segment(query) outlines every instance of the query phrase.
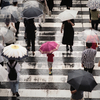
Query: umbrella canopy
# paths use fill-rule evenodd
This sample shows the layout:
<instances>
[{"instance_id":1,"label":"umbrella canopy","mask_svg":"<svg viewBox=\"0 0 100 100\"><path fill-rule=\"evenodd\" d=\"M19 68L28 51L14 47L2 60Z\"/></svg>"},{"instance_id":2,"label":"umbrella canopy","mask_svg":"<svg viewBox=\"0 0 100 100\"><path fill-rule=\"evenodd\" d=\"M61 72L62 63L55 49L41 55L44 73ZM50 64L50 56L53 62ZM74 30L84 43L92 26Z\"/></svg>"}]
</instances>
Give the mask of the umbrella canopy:
<instances>
[{"instance_id":1,"label":"umbrella canopy","mask_svg":"<svg viewBox=\"0 0 100 100\"><path fill-rule=\"evenodd\" d=\"M83 70L79 69L80 70L71 71L73 72L68 73L68 78L67 82L77 90L86 91L87 91L91 92L93 89L97 84L95 80L96 79L94 79L92 74Z\"/></svg>"},{"instance_id":2,"label":"umbrella canopy","mask_svg":"<svg viewBox=\"0 0 100 100\"><path fill-rule=\"evenodd\" d=\"M43 13L43 12L40 8L36 7L25 7L27 8L23 9L22 13L22 17L28 19L36 18L42 15Z\"/></svg>"},{"instance_id":3,"label":"umbrella canopy","mask_svg":"<svg viewBox=\"0 0 100 100\"><path fill-rule=\"evenodd\" d=\"M73 10L65 10L65 11L59 14L58 16L62 22L63 21L64 21L76 18L77 12L79 11Z\"/></svg>"},{"instance_id":4,"label":"umbrella canopy","mask_svg":"<svg viewBox=\"0 0 100 100\"><path fill-rule=\"evenodd\" d=\"M11 6L5 6L7 7L3 7L1 10L1 14L5 16L10 15L12 15L10 16L15 18L13 20L17 21L19 19L20 15L19 11L18 11L17 7ZM12 19L12 18L11 17L11 19Z\"/></svg>"},{"instance_id":5,"label":"umbrella canopy","mask_svg":"<svg viewBox=\"0 0 100 100\"><path fill-rule=\"evenodd\" d=\"M100 32L93 29L86 29L86 30L80 33L78 37L79 40L86 42L99 43L99 39L98 34L99 36Z\"/></svg>"},{"instance_id":6,"label":"umbrella canopy","mask_svg":"<svg viewBox=\"0 0 100 100\"><path fill-rule=\"evenodd\" d=\"M7 69L6 71L4 67L0 65L0 81L7 81L8 76L8 72Z\"/></svg>"},{"instance_id":7,"label":"umbrella canopy","mask_svg":"<svg viewBox=\"0 0 100 100\"><path fill-rule=\"evenodd\" d=\"M24 9L26 7L34 7L39 8L43 10L43 5L36 1L26 1L23 5Z\"/></svg>"},{"instance_id":8,"label":"umbrella canopy","mask_svg":"<svg viewBox=\"0 0 100 100\"><path fill-rule=\"evenodd\" d=\"M100 8L100 0L89 0L87 4L87 5L91 10L95 9Z\"/></svg>"},{"instance_id":9,"label":"umbrella canopy","mask_svg":"<svg viewBox=\"0 0 100 100\"><path fill-rule=\"evenodd\" d=\"M26 48L25 48L18 44L11 44L11 45L4 47L2 54L3 56L11 60L19 60L23 58L27 57L27 52Z\"/></svg>"},{"instance_id":10,"label":"umbrella canopy","mask_svg":"<svg viewBox=\"0 0 100 100\"><path fill-rule=\"evenodd\" d=\"M41 45L40 49L38 50L43 54L51 53L55 51L59 48L59 44L55 43L57 42L51 41L49 41Z\"/></svg>"}]
</instances>

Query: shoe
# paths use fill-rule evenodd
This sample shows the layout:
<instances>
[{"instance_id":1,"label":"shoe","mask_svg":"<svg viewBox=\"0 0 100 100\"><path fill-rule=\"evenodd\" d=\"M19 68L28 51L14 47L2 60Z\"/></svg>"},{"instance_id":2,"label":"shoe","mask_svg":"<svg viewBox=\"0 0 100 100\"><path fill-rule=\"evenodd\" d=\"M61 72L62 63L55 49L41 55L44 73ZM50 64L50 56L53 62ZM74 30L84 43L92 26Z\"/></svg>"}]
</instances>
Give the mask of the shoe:
<instances>
[{"instance_id":1,"label":"shoe","mask_svg":"<svg viewBox=\"0 0 100 100\"><path fill-rule=\"evenodd\" d=\"M69 47L66 47L66 50L69 51Z\"/></svg>"},{"instance_id":2,"label":"shoe","mask_svg":"<svg viewBox=\"0 0 100 100\"><path fill-rule=\"evenodd\" d=\"M34 51L33 54L32 52L33 56L35 55Z\"/></svg>"},{"instance_id":3,"label":"shoe","mask_svg":"<svg viewBox=\"0 0 100 100\"><path fill-rule=\"evenodd\" d=\"M39 23L39 27L41 30L42 27Z\"/></svg>"},{"instance_id":4,"label":"shoe","mask_svg":"<svg viewBox=\"0 0 100 100\"><path fill-rule=\"evenodd\" d=\"M19 97L20 96L18 92L16 92L16 96Z\"/></svg>"},{"instance_id":5,"label":"shoe","mask_svg":"<svg viewBox=\"0 0 100 100\"><path fill-rule=\"evenodd\" d=\"M15 93L13 93L13 96L15 96Z\"/></svg>"},{"instance_id":6,"label":"shoe","mask_svg":"<svg viewBox=\"0 0 100 100\"><path fill-rule=\"evenodd\" d=\"M70 52L73 52L72 46L70 49Z\"/></svg>"},{"instance_id":7,"label":"shoe","mask_svg":"<svg viewBox=\"0 0 100 100\"><path fill-rule=\"evenodd\" d=\"M30 51L30 47L27 47L27 50Z\"/></svg>"},{"instance_id":8,"label":"shoe","mask_svg":"<svg viewBox=\"0 0 100 100\"><path fill-rule=\"evenodd\" d=\"M50 73L49 71L49 75L52 75L51 71Z\"/></svg>"},{"instance_id":9,"label":"shoe","mask_svg":"<svg viewBox=\"0 0 100 100\"><path fill-rule=\"evenodd\" d=\"M52 67L51 70L52 72Z\"/></svg>"}]
</instances>

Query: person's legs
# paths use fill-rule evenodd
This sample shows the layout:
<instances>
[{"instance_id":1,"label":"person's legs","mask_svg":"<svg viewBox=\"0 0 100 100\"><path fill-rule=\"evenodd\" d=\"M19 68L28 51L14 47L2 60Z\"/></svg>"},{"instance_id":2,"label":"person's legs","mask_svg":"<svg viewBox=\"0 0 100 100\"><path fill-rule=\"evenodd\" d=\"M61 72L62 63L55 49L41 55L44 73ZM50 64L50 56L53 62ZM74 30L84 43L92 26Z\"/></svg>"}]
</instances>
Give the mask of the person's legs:
<instances>
[{"instance_id":1,"label":"person's legs","mask_svg":"<svg viewBox=\"0 0 100 100\"><path fill-rule=\"evenodd\" d=\"M71 44L70 46L70 52L72 52L73 51L72 46Z\"/></svg>"},{"instance_id":2,"label":"person's legs","mask_svg":"<svg viewBox=\"0 0 100 100\"><path fill-rule=\"evenodd\" d=\"M69 48L68 45L66 43L66 49L68 52Z\"/></svg>"},{"instance_id":3,"label":"person's legs","mask_svg":"<svg viewBox=\"0 0 100 100\"><path fill-rule=\"evenodd\" d=\"M88 72L92 73L93 72L93 68L89 69L88 68Z\"/></svg>"},{"instance_id":4,"label":"person's legs","mask_svg":"<svg viewBox=\"0 0 100 100\"><path fill-rule=\"evenodd\" d=\"M42 20L41 22L42 18L40 16L39 18L39 27L42 28L41 24Z\"/></svg>"},{"instance_id":5,"label":"person's legs","mask_svg":"<svg viewBox=\"0 0 100 100\"><path fill-rule=\"evenodd\" d=\"M48 62L49 71L49 75L52 75L52 71L51 73L52 67L52 62Z\"/></svg>"},{"instance_id":6,"label":"person's legs","mask_svg":"<svg viewBox=\"0 0 100 100\"><path fill-rule=\"evenodd\" d=\"M45 13L43 11L43 23L45 23Z\"/></svg>"},{"instance_id":7,"label":"person's legs","mask_svg":"<svg viewBox=\"0 0 100 100\"><path fill-rule=\"evenodd\" d=\"M93 30L94 28L94 20L92 20L91 23Z\"/></svg>"},{"instance_id":8,"label":"person's legs","mask_svg":"<svg viewBox=\"0 0 100 100\"><path fill-rule=\"evenodd\" d=\"M84 71L87 71L87 68L84 68Z\"/></svg>"},{"instance_id":9,"label":"person's legs","mask_svg":"<svg viewBox=\"0 0 100 100\"><path fill-rule=\"evenodd\" d=\"M30 50L30 39L27 39L27 50Z\"/></svg>"},{"instance_id":10,"label":"person's legs","mask_svg":"<svg viewBox=\"0 0 100 100\"><path fill-rule=\"evenodd\" d=\"M35 48L35 38L31 40L32 42L32 50L34 56L35 52L34 54Z\"/></svg>"},{"instance_id":11,"label":"person's legs","mask_svg":"<svg viewBox=\"0 0 100 100\"><path fill-rule=\"evenodd\" d=\"M15 27L17 31L16 32L15 36L18 37L19 29L20 22L18 20L15 24Z\"/></svg>"},{"instance_id":12,"label":"person's legs","mask_svg":"<svg viewBox=\"0 0 100 100\"><path fill-rule=\"evenodd\" d=\"M95 30L98 30L98 20L96 20L95 23Z\"/></svg>"},{"instance_id":13,"label":"person's legs","mask_svg":"<svg viewBox=\"0 0 100 100\"><path fill-rule=\"evenodd\" d=\"M19 94L18 92L19 86L19 82L17 81L18 82L14 82L15 90L16 95L18 98Z\"/></svg>"},{"instance_id":14,"label":"person's legs","mask_svg":"<svg viewBox=\"0 0 100 100\"><path fill-rule=\"evenodd\" d=\"M10 82L11 92L12 90L13 95L14 95L16 91L15 90L14 82Z\"/></svg>"}]
</instances>

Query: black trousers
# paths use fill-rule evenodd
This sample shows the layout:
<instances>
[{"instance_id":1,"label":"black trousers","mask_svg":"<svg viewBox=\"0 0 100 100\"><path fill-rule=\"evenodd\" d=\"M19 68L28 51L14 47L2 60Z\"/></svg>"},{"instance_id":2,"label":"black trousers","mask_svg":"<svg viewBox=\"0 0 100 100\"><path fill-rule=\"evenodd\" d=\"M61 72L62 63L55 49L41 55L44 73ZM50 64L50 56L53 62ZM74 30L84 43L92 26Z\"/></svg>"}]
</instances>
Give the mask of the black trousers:
<instances>
[{"instance_id":1,"label":"black trousers","mask_svg":"<svg viewBox=\"0 0 100 100\"><path fill-rule=\"evenodd\" d=\"M30 47L30 43L32 43L32 51L35 51L35 39L27 39L27 47Z\"/></svg>"},{"instance_id":2,"label":"black trousers","mask_svg":"<svg viewBox=\"0 0 100 100\"><path fill-rule=\"evenodd\" d=\"M91 20L91 24L93 29L98 30L98 20Z\"/></svg>"},{"instance_id":3,"label":"black trousers","mask_svg":"<svg viewBox=\"0 0 100 100\"><path fill-rule=\"evenodd\" d=\"M19 28L20 22L18 20L15 24L15 27L17 31L16 32L15 36L17 37L17 36L19 32Z\"/></svg>"},{"instance_id":4,"label":"black trousers","mask_svg":"<svg viewBox=\"0 0 100 100\"><path fill-rule=\"evenodd\" d=\"M90 69L88 68L84 68L84 70L89 72L92 73L93 71L93 69L94 67Z\"/></svg>"}]
</instances>

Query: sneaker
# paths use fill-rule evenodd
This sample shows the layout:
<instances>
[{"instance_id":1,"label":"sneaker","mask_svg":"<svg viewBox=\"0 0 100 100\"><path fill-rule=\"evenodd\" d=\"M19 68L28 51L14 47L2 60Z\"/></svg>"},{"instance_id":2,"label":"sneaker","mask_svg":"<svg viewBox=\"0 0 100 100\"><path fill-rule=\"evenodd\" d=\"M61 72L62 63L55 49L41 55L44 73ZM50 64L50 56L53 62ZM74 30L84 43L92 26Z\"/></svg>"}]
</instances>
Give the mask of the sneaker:
<instances>
[{"instance_id":1,"label":"sneaker","mask_svg":"<svg viewBox=\"0 0 100 100\"><path fill-rule=\"evenodd\" d=\"M20 96L18 92L16 92L16 96L19 97Z\"/></svg>"},{"instance_id":2,"label":"sneaker","mask_svg":"<svg viewBox=\"0 0 100 100\"><path fill-rule=\"evenodd\" d=\"M49 75L52 75L51 71L50 73L49 71Z\"/></svg>"}]
</instances>

